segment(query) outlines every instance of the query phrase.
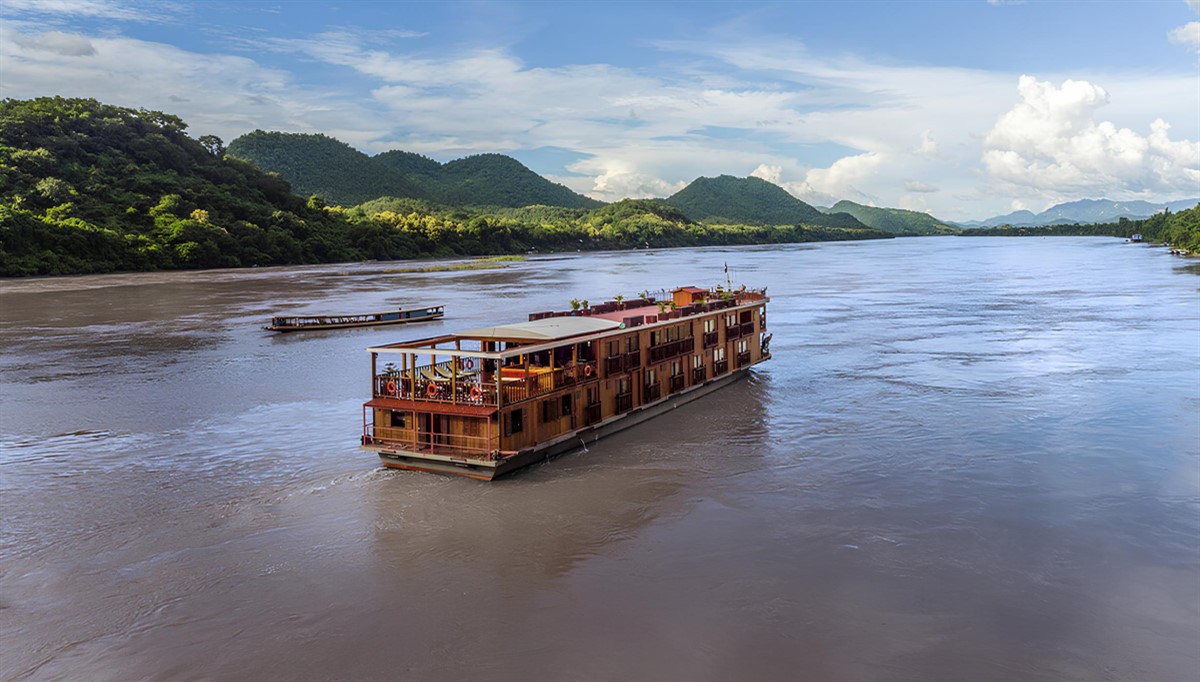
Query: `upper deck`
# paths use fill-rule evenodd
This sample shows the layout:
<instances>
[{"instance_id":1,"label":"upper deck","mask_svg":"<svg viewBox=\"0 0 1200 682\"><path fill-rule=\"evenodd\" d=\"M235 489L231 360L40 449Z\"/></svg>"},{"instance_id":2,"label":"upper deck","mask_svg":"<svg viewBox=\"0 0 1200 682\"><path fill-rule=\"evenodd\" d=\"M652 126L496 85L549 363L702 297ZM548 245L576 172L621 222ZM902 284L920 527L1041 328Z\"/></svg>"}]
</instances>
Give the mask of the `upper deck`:
<instances>
[{"instance_id":1,"label":"upper deck","mask_svg":"<svg viewBox=\"0 0 1200 682\"><path fill-rule=\"evenodd\" d=\"M371 347L374 404L395 409L441 403L445 412L484 413L559 391L565 388L624 374L643 365L643 349L650 364L660 363L724 341L745 337L765 329L765 310L757 316L758 322L741 322L740 312L766 305L766 289L726 291L685 287L628 301L611 301L575 311L533 313L527 322L475 329L410 341ZM667 330L704 318L713 318L699 333L682 335ZM739 367L750 362L748 355L734 357ZM379 357L386 359L383 368L378 366ZM724 312L724 324L716 324Z\"/></svg>"}]
</instances>

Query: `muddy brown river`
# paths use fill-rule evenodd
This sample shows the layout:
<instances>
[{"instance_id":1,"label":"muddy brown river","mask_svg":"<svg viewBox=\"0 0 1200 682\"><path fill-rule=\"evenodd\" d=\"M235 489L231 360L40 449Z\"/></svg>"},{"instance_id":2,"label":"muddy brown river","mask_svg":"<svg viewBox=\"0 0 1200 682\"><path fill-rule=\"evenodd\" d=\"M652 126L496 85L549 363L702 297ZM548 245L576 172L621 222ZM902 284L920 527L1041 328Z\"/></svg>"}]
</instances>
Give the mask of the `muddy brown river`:
<instances>
[{"instance_id":1,"label":"muddy brown river","mask_svg":"<svg viewBox=\"0 0 1200 682\"><path fill-rule=\"evenodd\" d=\"M1195 680L1200 662L1200 268L1163 250L1106 238L943 238L847 243L534 256L499 270L388 274L394 263L0 281L0 679L74 680L189 679L240 680ZM722 282L725 262L735 282L769 287L773 359L744 381L592 446L491 483L382 469L373 455L356 449L370 384L369 345L524 319L527 313L649 289ZM272 313L364 312L422 304L445 304L445 320L417 326L272 335L259 329Z\"/></svg>"}]
</instances>

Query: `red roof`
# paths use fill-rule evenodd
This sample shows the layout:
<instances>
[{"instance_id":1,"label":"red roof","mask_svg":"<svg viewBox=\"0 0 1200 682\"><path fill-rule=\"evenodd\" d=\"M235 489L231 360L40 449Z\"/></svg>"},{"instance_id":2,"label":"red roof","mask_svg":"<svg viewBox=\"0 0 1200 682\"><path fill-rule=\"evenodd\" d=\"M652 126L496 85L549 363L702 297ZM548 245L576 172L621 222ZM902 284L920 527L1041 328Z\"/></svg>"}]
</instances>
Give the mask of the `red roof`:
<instances>
[{"instance_id":1,"label":"red roof","mask_svg":"<svg viewBox=\"0 0 1200 682\"><path fill-rule=\"evenodd\" d=\"M375 398L364 404L364 407L379 408L407 411L414 411L475 416L487 416L495 413L497 408L493 406L469 405L419 401L390 398Z\"/></svg>"},{"instance_id":2,"label":"red roof","mask_svg":"<svg viewBox=\"0 0 1200 682\"><path fill-rule=\"evenodd\" d=\"M687 287L682 287L672 290L672 293L683 291L689 293L706 293L709 291L701 287L690 286L685 286Z\"/></svg>"}]
</instances>

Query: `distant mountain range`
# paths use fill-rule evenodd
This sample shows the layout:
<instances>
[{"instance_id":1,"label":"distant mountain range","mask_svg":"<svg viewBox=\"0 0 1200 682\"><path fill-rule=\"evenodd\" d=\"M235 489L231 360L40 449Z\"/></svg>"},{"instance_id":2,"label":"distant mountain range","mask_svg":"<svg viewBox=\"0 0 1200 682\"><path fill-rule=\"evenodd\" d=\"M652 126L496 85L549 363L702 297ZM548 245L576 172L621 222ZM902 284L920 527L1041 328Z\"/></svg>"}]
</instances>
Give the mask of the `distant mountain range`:
<instances>
[{"instance_id":1,"label":"distant mountain range","mask_svg":"<svg viewBox=\"0 0 1200 682\"><path fill-rule=\"evenodd\" d=\"M700 177L678 192L665 200L666 204L675 207L694 220L720 223L766 225L795 225L802 224L861 229L865 226L851 215L838 212L825 214L793 196L781 187L756 177L738 178L726 174L715 178Z\"/></svg>"},{"instance_id":2,"label":"distant mountain range","mask_svg":"<svg viewBox=\"0 0 1200 682\"><path fill-rule=\"evenodd\" d=\"M411 152L391 151L371 157L333 138L319 134L297 134L256 130L233 140L226 151L229 155L249 162L265 171L278 173L301 195L318 195L331 204L352 206L384 196L423 199L454 206L494 206L515 208L540 204L572 208L595 208L603 204L576 193L535 173L513 158L498 154L484 154L442 163Z\"/></svg>"},{"instance_id":3,"label":"distant mountain range","mask_svg":"<svg viewBox=\"0 0 1200 682\"><path fill-rule=\"evenodd\" d=\"M1140 219L1149 217L1166 209L1173 213L1195 207L1200 199L1193 199L1160 203L1141 201L1122 202L1105 199L1085 199L1056 205L1040 213L1024 210L990 218L982 221L968 221L956 223L963 227L995 227L1005 225L1020 227L1067 224L1086 224L1114 222L1123 217L1130 219Z\"/></svg>"}]
</instances>

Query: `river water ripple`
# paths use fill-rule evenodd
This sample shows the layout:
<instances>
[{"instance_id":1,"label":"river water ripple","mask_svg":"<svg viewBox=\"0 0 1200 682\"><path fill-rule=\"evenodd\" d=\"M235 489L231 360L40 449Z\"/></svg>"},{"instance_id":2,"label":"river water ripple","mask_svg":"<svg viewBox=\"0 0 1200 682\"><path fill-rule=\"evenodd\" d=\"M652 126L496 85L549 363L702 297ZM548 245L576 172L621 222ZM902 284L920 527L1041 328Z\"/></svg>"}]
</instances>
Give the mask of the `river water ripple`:
<instances>
[{"instance_id":1,"label":"river water ripple","mask_svg":"<svg viewBox=\"0 0 1200 682\"><path fill-rule=\"evenodd\" d=\"M1158 249L1106 239L921 238L875 242L543 256L497 270L397 275L375 264L0 281L0 679L939 679L1194 679L1200 664L1200 301L1196 269ZM490 484L379 468L376 458L355 448L369 386L368 345L509 321L581 298L722 280L725 262L735 280L769 288L773 357L748 380L578 452ZM448 317L430 325L273 336L259 329L272 312L354 312L417 304L445 304Z\"/></svg>"}]
</instances>

